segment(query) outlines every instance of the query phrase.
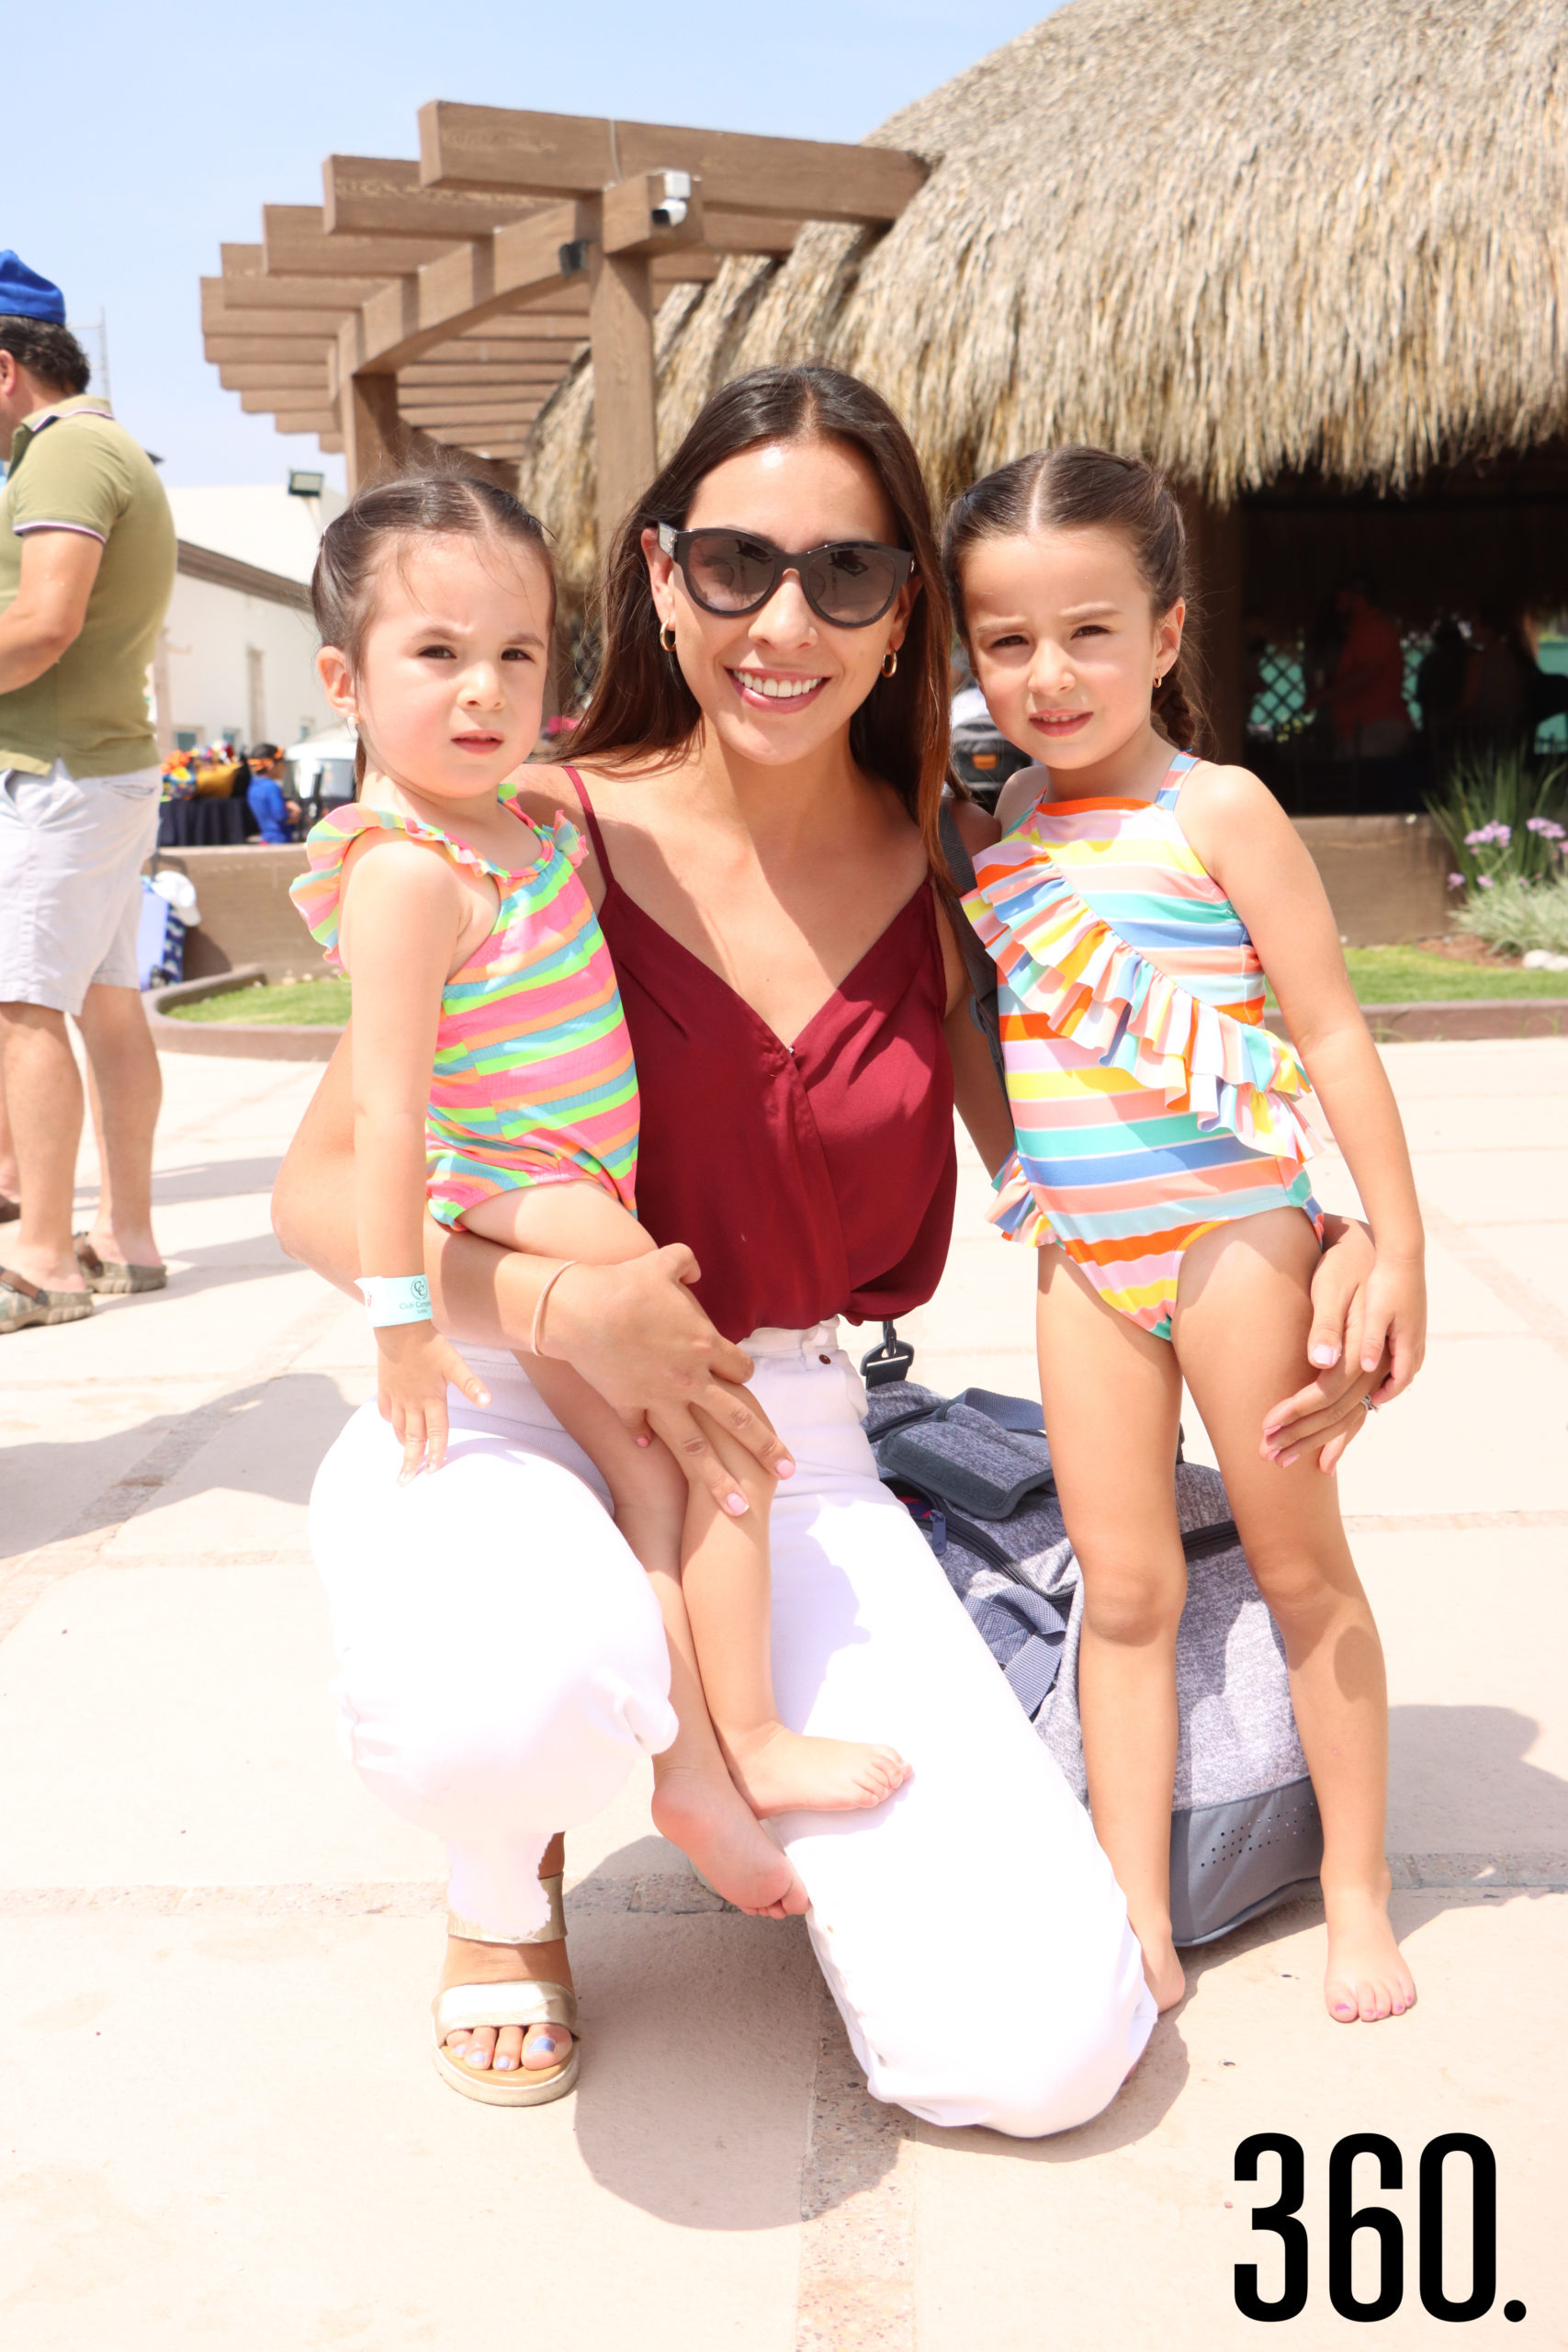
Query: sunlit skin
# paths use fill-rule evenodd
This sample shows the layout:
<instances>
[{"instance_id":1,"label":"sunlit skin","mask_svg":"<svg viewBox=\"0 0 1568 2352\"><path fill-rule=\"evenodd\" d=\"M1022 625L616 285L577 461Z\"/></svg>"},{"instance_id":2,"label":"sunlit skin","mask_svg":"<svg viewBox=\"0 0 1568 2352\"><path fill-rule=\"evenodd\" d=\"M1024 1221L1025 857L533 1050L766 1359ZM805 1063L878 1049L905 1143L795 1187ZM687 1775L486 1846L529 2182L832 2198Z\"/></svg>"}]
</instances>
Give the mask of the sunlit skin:
<instances>
[{"instance_id":1,"label":"sunlit skin","mask_svg":"<svg viewBox=\"0 0 1568 2352\"><path fill-rule=\"evenodd\" d=\"M364 802L423 822L513 870L536 854L495 789L518 765L537 734L550 620L545 568L515 543L457 537L394 546L377 568L374 601L356 664L336 648L321 658L329 694L355 718L367 756ZM528 1370L539 1394L606 1477L619 1530L649 1576L679 1581L693 1627L707 1703L733 1780L757 1820L785 1811L857 1809L883 1803L908 1777L908 1766L888 1747L795 1735L778 1721L769 1671L766 1520L772 1487L739 1453L727 1518L715 1511L705 1486L688 1484L664 1448L639 1448L616 1414L567 1366L530 1355ZM425 1114L442 989L494 926L497 882L457 865L434 843L372 831L346 856L339 947L355 986L355 1159L378 1173L357 1200L361 1262L388 1274L413 1272L421 1262ZM503 1187L464 1210L464 1229L503 1246L577 1264L616 1263L653 1250L653 1240L608 1189L585 1180ZM403 1447L402 1478L440 1469L448 1439L447 1383L482 1407L486 1390L429 1319L378 1329L380 1405ZM497 2071L563 2058L564 2030L552 2027L493 2053ZM490 2052L477 2036L451 2036L466 2064L482 2065ZM776 1848L762 1840L764 1854L784 1897L794 1878ZM474 1981L472 1963L461 1956L457 1981Z\"/></svg>"},{"instance_id":2,"label":"sunlit skin","mask_svg":"<svg viewBox=\"0 0 1568 2352\"><path fill-rule=\"evenodd\" d=\"M824 761L848 783L853 773L846 739L850 720L873 690L883 662L903 644L919 582L906 582L885 617L865 628L843 628L821 621L806 600L797 573L789 571L768 603L755 614L734 619L708 613L692 599L672 560L648 530L642 539L660 621L675 631L674 653L716 741L703 748L720 758L737 792L744 794L758 770L767 770L773 793L788 796L794 771L799 771L802 806L816 800L825 788ZM683 523L687 528L739 527L784 548L808 548L834 540L897 541L895 520L871 470L857 454L832 440L804 444L768 443L738 454L705 476ZM761 679L815 682L811 690L784 704L767 701L755 688Z\"/></svg>"},{"instance_id":3,"label":"sunlit skin","mask_svg":"<svg viewBox=\"0 0 1568 2352\"><path fill-rule=\"evenodd\" d=\"M1162 783L1171 752L1149 724L1151 688L1176 663L1186 610L1181 600L1156 616L1122 534L1095 527L980 541L964 560L964 595L976 675L998 725L1010 741L1053 772L1053 797L1152 797Z\"/></svg>"},{"instance_id":4,"label":"sunlit skin","mask_svg":"<svg viewBox=\"0 0 1568 2352\"><path fill-rule=\"evenodd\" d=\"M920 834L887 782L864 774L849 752L849 720L888 651L902 645L916 592L912 582L882 622L858 632L821 625L788 575L761 614L726 622L694 608L654 540L646 548L660 617L676 628L678 659L703 710L691 741L659 759L602 757L588 775L620 888L683 949L716 971L781 1040L794 1039L929 875ZM640 1269L584 1269L553 1292L548 1311L559 1353L584 1368L629 1420L642 1412L703 1472L716 1500L735 1469L710 1446L718 1426L739 1430L749 1361L724 1344L698 1354L686 1337L686 1295L660 1262L687 1254L671 1247ZM679 1581L656 1577L670 1638L680 1738L655 1764L654 1820L733 1901L777 1917L805 1909L805 1891L729 1781L704 1712ZM739 527L796 549L841 538L897 540L895 520L866 462L833 443L808 438L749 449L713 470L681 523ZM349 1069L340 1053L286 1167L278 1213L291 1250L344 1285L362 1269L344 1204L354 1170ZM442 1236L426 1257L434 1293L456 1329L491 1347L517 1344L538 1293L525 1259L458 1233ZM962 1114L987 1165L998 1166L1011 1142L1010 1122L968 1008L968 985L955 943L942 922L950 1052ZM570 1982L565 1944L500 1946L450 1939L443 1984L536 1977ZM1315 1448L1362 1419L1347 1414L1343 1379L1301 1384L1300 1364L1281 1385L1278 1419ZM1364 1278L1360 1236L1327 1263L1319 1334L1337 1336ZM478 2065L539 2064L534 2039L511 2027L449 2038ZM541 825L576 806L568 773L548 767L522 770L520 801ZM731 670L822 679L803 707L760 710ZM581 872L595 906L606 886L592 854ZM560 1868L558 1840L540 1867ZM710 1409L694 1417L688 1388ZM500 1312L502 1277L513 1306Z\"/></svg>"},{"instance_id":5,"label":"sunlit skin","mask_svg":"<svg viewBox=\"0 0 1568 2352\"><path fill-rule=\"evenodd\" d=\"M342 648L324 647L317 659L323 687L333 708L357 724L369 770L362 797L367 804L400 809L446 828L479 825L493 839L515 843L515 820L499 821L496 787L530 755L540 730L553 613L553 586L543 558L508 538L412 535L389 546L378 570L373 607L355 676Z\"/></svg>"},{"instance_id":6,"label":"sunlit skin","mask_svg":"<svg viewBox=\"0 0 1568 2352\"><path fill-rule=\"evenodd\" d=\"M1170 1935L1168 1817L1177 1747L1175 1641L1187 1580L1169 1498L1169 1474L1185 1375L1215 1447L1252 1569L1283 1634L1298 1725L1325 1823L1323 1885L1328 1932L1325 2003L1340 2023L1398 2016L1415 2002L1415 1986L1386 1916L1390 1880L1382 1853L1387 1702L1381 1645L1344 1538L1334 1491L1307 1457L1267 1435L1269 1402L1307 1338L1317 1243L1302 1212L1288 1206L1200 1235L1184 1254L1170 1341L1156 1339L1110 1306L1059 1247L1038 1252L1041 1385L1064 1511L1084 1569L1086 1610L1078 1673L1083 1735L1095 1828L1123 1887L1151 1990L1163 2009L1182 1998L1184 1974ZM999 729L1039 764L1009 780L996 814L1006 830L1039 804L1153 800L1169 771L1173 748L1152 724L1151 697L1179 655L1184 605L1156 608L1124 534L1109 527L1042 528L977 543L964 558L964 599L975 673ZM1312 861L1273 796L1246 770L1201 763L1181 783L1176 818L1192 851L1245 922L1371 1218L1379 1249L1359 1343L1364 1373L1391 1359L1378 1399L1397 1396L1419 1368L1426 1334L1421 1222L1398 1111L1346 975L1336 924Z\"/></svg>"}]
</instances>

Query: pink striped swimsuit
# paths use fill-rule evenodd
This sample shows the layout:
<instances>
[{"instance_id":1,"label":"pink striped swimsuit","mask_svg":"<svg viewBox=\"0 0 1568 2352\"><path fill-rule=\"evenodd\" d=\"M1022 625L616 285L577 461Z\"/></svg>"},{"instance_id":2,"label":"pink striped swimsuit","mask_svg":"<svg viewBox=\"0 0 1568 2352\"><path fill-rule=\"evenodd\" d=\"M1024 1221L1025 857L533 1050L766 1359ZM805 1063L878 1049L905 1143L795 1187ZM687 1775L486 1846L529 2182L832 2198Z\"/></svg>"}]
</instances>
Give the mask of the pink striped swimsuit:
<instances>
[{"instance_id":1,"label":"pink striped swimsuit","mask_svg":"<svg viewBox=\"0 0 1568 2352\"><path fill-rule=\"evenodd\" d=\"M501 901L491 933L444 988L426 1130L428 1206L437 1220L452 1227L482 1199L523 1185L568 1181L597 1182L634 1215L639 1100L634 1061L609 949L577 871L587 846L563 813L547 833L515 807L515 785L502 785L499 797L523 827L519 846L528 864L504 869L418 820L355 803L315 826L308 838L310 869L291 886L291 895L333 967L343 969L338 945L344 858L355 838L377 829L437 845L454 862L496 880Z\"/></svg>"}]
</instances>

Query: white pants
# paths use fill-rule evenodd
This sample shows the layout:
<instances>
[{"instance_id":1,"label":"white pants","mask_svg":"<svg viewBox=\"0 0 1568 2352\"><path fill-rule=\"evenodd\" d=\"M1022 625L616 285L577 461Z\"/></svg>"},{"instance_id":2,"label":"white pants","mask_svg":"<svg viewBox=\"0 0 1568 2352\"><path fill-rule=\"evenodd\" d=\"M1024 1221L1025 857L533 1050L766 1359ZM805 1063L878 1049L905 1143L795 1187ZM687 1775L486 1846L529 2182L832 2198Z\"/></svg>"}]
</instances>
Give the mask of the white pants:
<instances>
[{"instance_id":1,"label":"white pants","mask_svg":"<svg viewBox=\"0 0 1568 2352\"><path fill-rule=\"evenodd\" d=\"M78 1015L90 985L138 988L136 948L141 894L141 868L156 845L160 805L159 769L78 779L58 760L48 775L0 769L0 1002L28 1002Z\"/></svg>"},{"instance_id":2,"label":"white pants","mask_svg":"<svg viewBox=\"0 0 1568 2352\"><path fill-rule=\"evenodd\" d=\"M802 1732L890 1741L914 1766L907 1786L872 1813L789 1815L774 1825L811 1898L810 1938L874 2095L941 2126L983 2125L1027 2138L1079 2125L1105 2108L1145 2045L1156 2017L1122 1897L1084 1813L1032 1730L919 1532L878 1479L863 1429L864 1393L829 1324L809 1332L761 1331L743 1343L757 1363L753 1389L796 1462L772 1510L773 1675L782 1718ZM367 1782L398 1811L442 1837L450 1857L452 1909L498 1935L525 1931L545 1916L536 1871L549 1834L588 1820L615 1794L637 1753L658 1753L675 1735L661 1623L648 1581L614 1527L600 1475L556 1422L511 1357L468 1351L495 1398L481 1415L452 1392L452 1447L441 1473L398 1487L399 1446L372 1405L360 1409L323 1461L311 1499L311 1538L332 1606L345 1745Z\"/></svg>"}]
</instances>

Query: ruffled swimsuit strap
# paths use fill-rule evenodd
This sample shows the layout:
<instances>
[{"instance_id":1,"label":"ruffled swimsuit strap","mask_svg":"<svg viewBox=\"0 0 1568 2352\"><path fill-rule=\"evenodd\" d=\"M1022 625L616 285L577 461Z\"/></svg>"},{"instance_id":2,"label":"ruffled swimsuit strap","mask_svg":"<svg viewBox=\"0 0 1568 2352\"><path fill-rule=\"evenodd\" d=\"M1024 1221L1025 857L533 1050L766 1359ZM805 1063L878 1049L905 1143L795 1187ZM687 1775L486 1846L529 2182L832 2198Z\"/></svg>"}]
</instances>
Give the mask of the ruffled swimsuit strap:
<instances>
[{"instance_id":1,"label":"ruffled swimsuit strap","mask_svg":"<svg viewBox=\"0 0 1568 2352\"><path fill-rule=\"evenodd\" d=\"M1030 1013L1043 1017L1053 1032L1094 1053L1101 1066L1126 1070L1141 1085L1163 1091L1168 1107L1191 1110L1202 1128L1224 1127L1260 1155L1298 1161L1324 1146L1308 1115L1314 1107L1306 1075L1292 1048L1266 1031L1201 1002L1113 932L1068 885L1043 842L1026 820L976 859L977 885L962 904L1013 994Z\"/></svg>"},{"instance_id":2,"label":"ruffled swimsuit strap","mask_svg":"<svg viewBox=\"0 0 1568 2352\"><path fill-rule=\"evenodd\" d=\"M529 863L516 867L498 865L418 819L355 802L319 821L307 836L308 870L290 886L290 895L333 967L341 970L340 930L344 861L356 839L372 831L400 836L437 847L454 863L498 882L502 901L498 928L511 898L538 878L558 854L574 870L586 855L586 845L575 826L558 810L554 829L547 832L513 805L520 786L509 781L497 795L526 830L533 855Z\"/></svg>"}]
</instances>

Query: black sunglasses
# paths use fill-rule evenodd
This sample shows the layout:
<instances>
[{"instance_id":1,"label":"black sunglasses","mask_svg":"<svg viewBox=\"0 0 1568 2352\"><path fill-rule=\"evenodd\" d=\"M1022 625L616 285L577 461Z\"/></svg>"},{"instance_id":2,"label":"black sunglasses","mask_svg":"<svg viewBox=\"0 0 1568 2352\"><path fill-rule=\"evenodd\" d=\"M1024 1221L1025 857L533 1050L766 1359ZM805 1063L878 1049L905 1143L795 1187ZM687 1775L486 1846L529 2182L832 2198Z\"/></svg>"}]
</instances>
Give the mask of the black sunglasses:
<instances>
[{"instance_id":1,"label":"black sunglasses","mask_svg":"<svg viewBox=\"0 0 1568 2352\"><path fill-rule=\"evenodd\" d=\"M733 529L715 527L682 530L666 523L658 526L659 546L676 562L692 600L708 613L740 617L761 609L773 597L787 571L797 572L807 603L820 618L835 628L868 628L886 615L915 566L911 552L870 541L830 542L807 550L789 553L763 537Z\"/></svg>"}]
</instances>

